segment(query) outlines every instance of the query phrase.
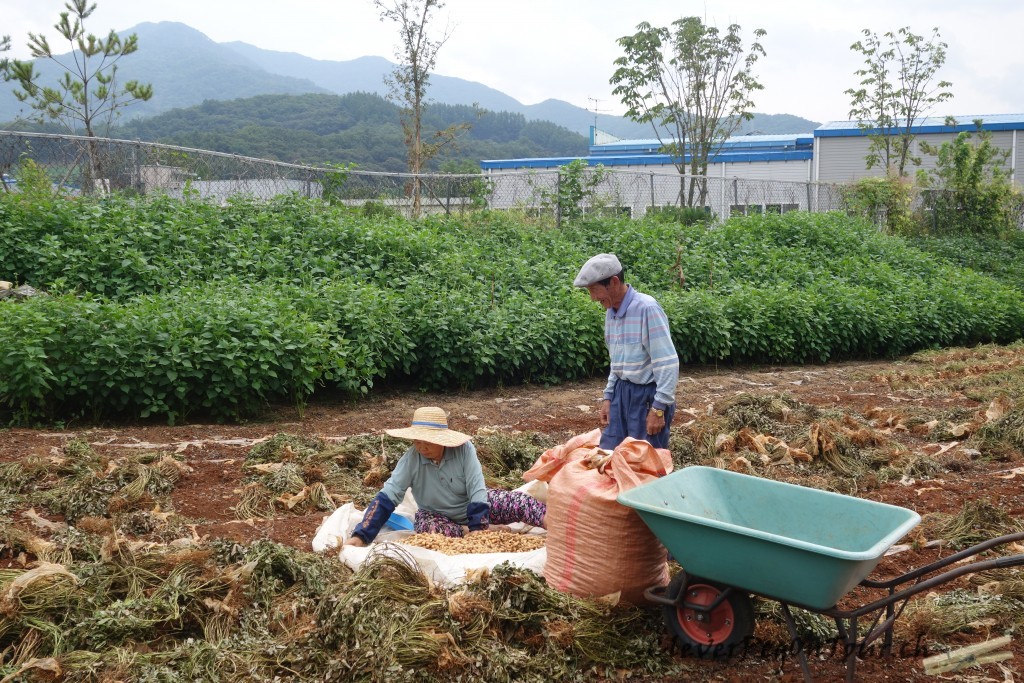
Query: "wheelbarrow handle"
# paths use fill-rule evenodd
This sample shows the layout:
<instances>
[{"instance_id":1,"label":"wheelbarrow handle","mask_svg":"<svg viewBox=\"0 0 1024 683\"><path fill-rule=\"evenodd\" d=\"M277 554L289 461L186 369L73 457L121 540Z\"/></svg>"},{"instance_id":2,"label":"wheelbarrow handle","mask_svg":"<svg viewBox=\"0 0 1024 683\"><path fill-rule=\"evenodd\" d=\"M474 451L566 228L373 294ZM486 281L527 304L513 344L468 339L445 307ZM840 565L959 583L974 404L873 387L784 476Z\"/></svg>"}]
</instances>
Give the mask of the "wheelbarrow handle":
<instances>
[{"instance_id":1,"label":"wheelbarrow handle","mask_svg":"<svg viewBox=\"0 0 1024 683\"><path fill-rule=\"evenodd\" d=\"M969 563L920 581L902 590L891 592L888 596L853 610L841 611L834 608L819 612L830 616L843 618L858 617L895 604L910 597L962 576L989 570L1020 566L1024 565L1024 553L977 562Z\"/></svg>"},{"instance_id":2,"label":"wheelbarrow handle","mask_svg":"<svg viewBox=\"0 0 1024 683\"><path fill-rule=\"evenodd\" d=\"M891 588L926 575L967 558L978 555L994 547L1024 540L1024 531L997 537L972 546L956 553L891 579L880 581L876 581L868 579L863 580L860 585L871 588ZM1018 566L1019 562L999 566Z\"/></svg>"}]
</instances>

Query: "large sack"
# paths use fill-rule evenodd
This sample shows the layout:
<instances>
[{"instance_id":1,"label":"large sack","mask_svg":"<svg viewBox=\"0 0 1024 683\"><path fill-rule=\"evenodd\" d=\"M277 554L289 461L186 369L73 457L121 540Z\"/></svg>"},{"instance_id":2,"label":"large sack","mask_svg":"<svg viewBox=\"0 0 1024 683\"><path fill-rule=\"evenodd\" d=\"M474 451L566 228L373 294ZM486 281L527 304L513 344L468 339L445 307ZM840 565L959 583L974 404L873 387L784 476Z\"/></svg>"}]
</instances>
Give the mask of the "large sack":
<instances>
[{"instance_id":1,"label":"large sack","mask_svg":"<svg viewBox=\"0 0 1024 683\"><path fill-rule=\"evenodd\" d=\"M566 444L547 450L524 476L525 481L540 480L548 482L547 511L547 555L543 575L549 585L558 590L584 597L598 597L620 592L622 600L635 604L644 603L643 592L648 587L668 584L667 551L633 510L616 502L617 494L672 472L672 460L669 450L653 448L648 442L628 438L610 454L599 448L600 429L574 437Z\"/></svg>"}]
</instances>

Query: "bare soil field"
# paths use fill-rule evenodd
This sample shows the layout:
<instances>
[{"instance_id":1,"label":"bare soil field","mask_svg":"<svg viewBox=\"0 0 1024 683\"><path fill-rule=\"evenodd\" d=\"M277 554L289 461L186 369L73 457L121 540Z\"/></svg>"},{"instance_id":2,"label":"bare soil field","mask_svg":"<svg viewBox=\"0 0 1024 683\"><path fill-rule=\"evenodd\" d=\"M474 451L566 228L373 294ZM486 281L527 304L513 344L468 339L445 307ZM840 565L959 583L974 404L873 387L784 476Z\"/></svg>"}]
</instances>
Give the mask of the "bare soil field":
<instances>
[{"instance_id":1,"label":"bare soil field","mask_svg":"<svg viewBox=\"0 0 1024 683\"><path fill-rule=\"evenodd\" d=\"M715 464L733 469L773 470L775 478L825 487L913 509L922 515L956 516L973 503L984 500L1016 522L1024 519L1024 464L1011 446L995 448L978 440L984 426L1024 403L1022 373L1024 350L1020 345L939 352L891 362L855 362L786 367L685 367L677 396L679 411L672 431L699 445L695 452L672 454L686 464ZM256 444L283 433L340 442L356 435L380 435L385 428L405 426L416 406L437 405L449 411L451 427L469 433L539 433L558 443L598 425L597 404L604 381L590 380L550 387L504 387L445 394L390 390L357 402L318 400L300 411L291 406L272 407L263 418L242 424L84 424L0 430L0 463L53 456L70 440L85 440L96 453L113 458L149 450L177 455L189 468L169 494L174 513L188 519L197 538L227 538L242 542L267 539L306 551L326 512L295 514L283 511L268 518L237 518L245 457ZM798 456L814 450L806 437L788 442L798 457L794 464L768 465L753 446L709 438L708 418L740 397L783 398L797 411L814 409L848 427L848 435L859 433L879 451L894 454L904 469L897 477L859 472L826 480ZM858 681L1014 681L1024 676L1024 646L1014 633L1012 659L941 676L925 676L922 663L926 650L907 646L890 657L867 653L857 665ZM686 681L792 681L803 679L794 657L753 652L721 663L681 659ZM907 550L885 557L871 577L882 578L923 565L955 551L925 534L905 541ZM1003 635L996 620L982 619L957 632L918 641L931 654ZM842 658L822 655L810 662L818 680L842 680ZM0 550L0 566L11 568L31 563L33 557ZM15 525L38 534L38 524L22 510L13 515ZM943 592L976 586L966 576L936 590ZM926 630L911 614L904 638L912 625ZM932 469L913 466L923 462L936 463ZM643 678L623 671L623 679Z\"/></svg>"}]
</instances>

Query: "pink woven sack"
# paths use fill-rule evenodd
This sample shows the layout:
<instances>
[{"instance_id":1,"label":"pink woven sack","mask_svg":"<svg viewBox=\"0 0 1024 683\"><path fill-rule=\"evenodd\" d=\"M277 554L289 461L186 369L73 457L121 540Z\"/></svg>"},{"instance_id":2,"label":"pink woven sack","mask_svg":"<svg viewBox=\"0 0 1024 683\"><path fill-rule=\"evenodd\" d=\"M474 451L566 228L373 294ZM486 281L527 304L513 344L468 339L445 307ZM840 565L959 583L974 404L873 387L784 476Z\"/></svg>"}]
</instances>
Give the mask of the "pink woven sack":
<instances>
[{"instance_id":1,"label":"pink woven sack","mask_svg":"<svg viewBox=\"0 0 1024 683\"><path fill-rule=\"evenodd\" d=\"M672 472L672 462L669 450L655 448L645 441L628 438L609 455L599 448L600 430L593 430L545 452L523 476L526 481L537 479L548 482L547 535L547 557L543 578L555 589L584 597L598 597L620 592L621 600L635 604L644 603L643 592L647 587L668 584L667 551L633 510L616 502L617 494Z\"/></svg>"}]
</instances>

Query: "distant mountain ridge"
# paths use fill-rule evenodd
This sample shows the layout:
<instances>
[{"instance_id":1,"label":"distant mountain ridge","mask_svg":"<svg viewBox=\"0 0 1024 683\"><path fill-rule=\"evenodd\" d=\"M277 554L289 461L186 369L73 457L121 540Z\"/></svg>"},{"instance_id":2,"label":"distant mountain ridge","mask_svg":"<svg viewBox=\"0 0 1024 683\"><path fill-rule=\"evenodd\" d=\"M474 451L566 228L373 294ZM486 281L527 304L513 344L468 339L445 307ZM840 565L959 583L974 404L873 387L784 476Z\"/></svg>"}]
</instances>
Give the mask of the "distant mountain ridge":
<instances>
[{"instance_id":1,"label":"distant mountain ridge","mask_svg":"<svg viewBox=\"0 0 1024 683\"><path fill-rule=\"evenodd\" d=\"M111 131L113 138L155 141L246 156L303 164L353 164L364 170L398 172L409 170L399 107L377 94L359 91L343 95L328 93L265 95L222 101L208 100L199 105L171 110L154 116L129 120ZM425 110L423 124L427 130L442 130L470 120L474 123L426 164L430 171L469 172L483 159L578 156L587 154L587 138L548 121L527 121L522 114L486 112L480 115L471 106L436 103Z\"/></svg>"},{"instance_id":2,"label":"distant mountain ridge","mask_svg":"<svg viewBox=\"0 0 1024 683\"><path fill-rule=\"evenodd\" d=\"M230 100L261 95L323 93L343 95L359 91L387 95L384 79L395 65L384 58L371 56L345 61L318 60L295 53L273 51L240 42L217 43L195 29L178 22L144 22L120 34L138 34L139 50L119 63L118 78L121 82L136 79L153 84L154 96L149 102L136 103L124 111L126 117L146 117L212 100ZM495 89L473 81L431 73L428 95L431 101L452 105L477 105L489 111L519 113L530 121L547 121L587 136L591 124L620 138L653 138L651 127L619 117L596 114L556 98L528 106ZM789 114L755 114L755 118L745 124L740 133L809 133L821 124ZM0 121L13 121L26 106L15 99L12 84L0 84ZM56 82L59 72L44 60L36 65L44 83Z\"/></svg>"}]
</instances>

